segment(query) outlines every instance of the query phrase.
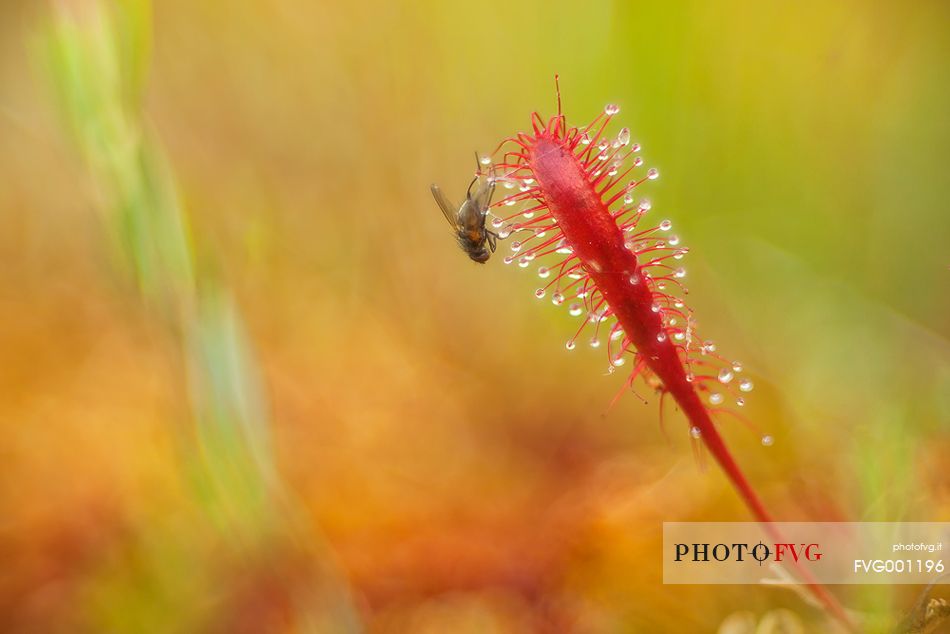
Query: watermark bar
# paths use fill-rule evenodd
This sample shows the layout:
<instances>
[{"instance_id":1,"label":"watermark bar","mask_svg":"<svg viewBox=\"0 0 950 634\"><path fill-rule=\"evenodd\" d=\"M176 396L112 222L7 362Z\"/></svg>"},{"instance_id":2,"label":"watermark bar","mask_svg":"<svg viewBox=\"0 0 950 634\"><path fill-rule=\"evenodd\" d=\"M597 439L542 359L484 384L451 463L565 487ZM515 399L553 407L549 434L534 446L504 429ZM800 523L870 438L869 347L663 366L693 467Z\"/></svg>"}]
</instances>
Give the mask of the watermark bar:
<instances>
[{"instance_id":1,"label":"watermark bar","mask_svg":"<svg viewBox=\"0 0 950 634\"><path fill-rule=\"evenodd\" d=\"M792 585L803 583L808 574L820 584L909 584L950 583L950 522L905 522L897 523L873 522L832 523L826 522L778 522L767 527L758 523L702 523L664 522L663 527L663 579L665 584L767 584Z\"/></svg>"}]
</instances>

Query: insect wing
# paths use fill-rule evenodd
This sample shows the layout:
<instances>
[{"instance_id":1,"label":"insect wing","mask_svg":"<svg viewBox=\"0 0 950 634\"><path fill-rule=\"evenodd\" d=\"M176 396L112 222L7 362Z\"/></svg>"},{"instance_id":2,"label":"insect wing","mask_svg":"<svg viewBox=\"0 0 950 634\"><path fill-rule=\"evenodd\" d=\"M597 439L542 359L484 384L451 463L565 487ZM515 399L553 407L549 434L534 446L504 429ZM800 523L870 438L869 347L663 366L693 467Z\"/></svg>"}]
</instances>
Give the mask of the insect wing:
<instances>
[{"instance_id":1,"label":"insect wing","mask_svg":"<svg viewBox=\"0 0 950 634\"><path fill-rule=\"evenodd\" d=\"M453 228L458 226L458 217L459 207L450 202L437 184L432 184L430 188L434 198L449 223Z\"/></svg>"},{"instance_id":2,"label":"insect wing","mask_svg":"<svg viewBox=\"0 0 950 634\"><path fill-rule=\"evenodd\" d=\"M494 179L487 179L481 183L471 199L477 211L484 215L488 210L495 187L495 183Z\"/></svg>"}]
</instances>

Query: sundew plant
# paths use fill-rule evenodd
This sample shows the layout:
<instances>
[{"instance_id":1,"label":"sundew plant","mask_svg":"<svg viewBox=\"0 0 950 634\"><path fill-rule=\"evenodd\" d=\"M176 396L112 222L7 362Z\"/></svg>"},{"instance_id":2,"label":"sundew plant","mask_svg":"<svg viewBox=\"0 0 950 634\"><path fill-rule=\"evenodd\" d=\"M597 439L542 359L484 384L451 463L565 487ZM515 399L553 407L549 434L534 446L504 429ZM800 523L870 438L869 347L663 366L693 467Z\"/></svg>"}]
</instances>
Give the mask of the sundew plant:
<instances>
[{"instance_id":1,"label":"sundew plant","mask_svg":"<svg viewBox=\"0 0 950 634\"><path fill-rule=\"evenodd\" d=\"M587 125L570 128L561 109L558 89L558 113L545 122L536 111L531 117L531 130L505 139L493 156L482 159L488 178L514 191L495 203L491 225L509 242L512 253L504 258L505 263L534 269L544 284L535 291L535 298L566 307L570 314L581 319L581 325L565 346L568 351L575 349L579 340L593 347L606 347L609 373L629 366L624 386L629 389L639 377L661 396L670 396L688 419L690 437L704 446L720 465L755 518L771 530L772 517L728 449L716 425L717 418L730 414L746 421L729 407L743 407L745 394L754 388L751 380L742 376L743 365L719 354L714 341L701 338L696 329L693 312L684 302L686 269L680 264L689 250L672 231L672 221L665 219L652 226L644 219L652 207L648 199L637 196L639 186L660 176L656 168L643 169L643 161L627 127L609 135L608 127L621 108L611 103ZM797 570L819 602L848 629L853 627L839 602L803 570ZM761 436L762 445L770 446L774 440L767 434Z\"/></svg>"}]
</instances>

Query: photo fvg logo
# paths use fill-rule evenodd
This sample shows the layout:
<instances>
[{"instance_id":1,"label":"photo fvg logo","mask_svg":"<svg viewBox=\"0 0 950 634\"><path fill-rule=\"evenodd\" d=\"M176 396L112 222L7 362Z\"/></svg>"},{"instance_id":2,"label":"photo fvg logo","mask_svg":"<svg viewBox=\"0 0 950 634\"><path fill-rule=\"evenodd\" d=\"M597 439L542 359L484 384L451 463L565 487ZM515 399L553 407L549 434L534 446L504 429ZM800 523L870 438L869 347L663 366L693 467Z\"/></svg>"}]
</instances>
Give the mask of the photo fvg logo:
<instances>
[{"instance_id":1,"label":"photo fvg logo","mask_svg":"<svg viewBox=\"0 0 950 634\"><path fill-rule=\"evenodd\" d=\"M776 543L769 545L760 541L756 544L740 543L691 543L675 543L675 562L697 562L754 561L761 565L768 561L780 562L787 561L821 561L822 555L819 543Z\"/></svg>"},{"instance_id":2,"label":"photo fvg logo","mask_svg":"<svg viewBox=\"0 0 950 634\"><path fill-rule=\"evenodd\" d=\"M803 584L812 578L822 584L910 584L950 583L950 574L943 574L950 566L944 555L950 542L950 522L937 523L915 522L894 523L882 522L777 522L767 527L755 522L664 522L662 556L663 583L696 585L781 583L786 584Z\"/></svg>"}]
</instances>

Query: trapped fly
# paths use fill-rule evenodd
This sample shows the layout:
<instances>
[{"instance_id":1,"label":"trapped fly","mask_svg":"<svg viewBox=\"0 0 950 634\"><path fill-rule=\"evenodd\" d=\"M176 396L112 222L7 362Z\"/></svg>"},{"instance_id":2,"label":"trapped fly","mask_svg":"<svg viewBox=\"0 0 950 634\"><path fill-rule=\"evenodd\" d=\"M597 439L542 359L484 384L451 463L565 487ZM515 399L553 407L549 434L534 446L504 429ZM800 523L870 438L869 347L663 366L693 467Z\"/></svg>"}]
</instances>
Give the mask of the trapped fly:
<instances>
[{"instance_id":1,"label":"trapped fly","mask_svg":"<svg viewBox=\"0 0 950 634\"><path fill-rule=\"evenodd\" d=\"M486 218L496 183L492 176L477 174L469 186L464 203L457 206L450 202L437 184L431 184L431 191L434 198L449 223L455 231L458 244L471 260L480 263L486 262L495 250L497 235L486 227Z\"/></svg>"}]
</instances>

